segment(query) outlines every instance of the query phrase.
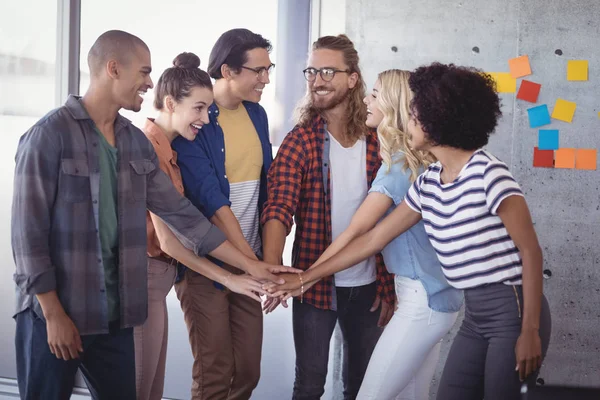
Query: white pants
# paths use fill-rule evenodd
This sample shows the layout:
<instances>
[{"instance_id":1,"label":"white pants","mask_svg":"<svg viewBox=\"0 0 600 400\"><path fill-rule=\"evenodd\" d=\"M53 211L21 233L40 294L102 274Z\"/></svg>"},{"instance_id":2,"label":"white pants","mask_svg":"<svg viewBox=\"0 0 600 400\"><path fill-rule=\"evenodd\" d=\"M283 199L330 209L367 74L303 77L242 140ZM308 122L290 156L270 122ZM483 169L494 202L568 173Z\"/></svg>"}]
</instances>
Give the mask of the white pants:
<instances>
[{"instance_id":1,"label":"white pants","mask_svg":"<svg viewBox=\"0 0 600 400\"><path fill-rule=\"evenodd\" d=\"M357 399L362 400L370 399L377 400L427 400L429 396L429 387L439 359L440 343L445 334L451 329L457 318L458 313L444 313L435 311L429 308L427 294L420 281L397 276L395 280L398 307L379 340L372 355L361 387Z\"/></svg>"}]
</instances>

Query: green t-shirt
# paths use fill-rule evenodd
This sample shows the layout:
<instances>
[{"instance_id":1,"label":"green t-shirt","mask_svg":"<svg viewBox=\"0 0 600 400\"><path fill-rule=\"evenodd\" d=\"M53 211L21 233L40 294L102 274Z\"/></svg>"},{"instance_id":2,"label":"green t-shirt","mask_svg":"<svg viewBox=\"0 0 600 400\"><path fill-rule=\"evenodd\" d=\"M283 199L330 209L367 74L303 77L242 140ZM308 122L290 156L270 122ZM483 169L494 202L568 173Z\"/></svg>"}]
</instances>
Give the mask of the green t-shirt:
<instances>
[{"instance_id":1,"label":"green t-shirt","mask_svg":"<svg viewBox=\"0 0 600 400\"><path fill-rule=\"evenodd\" d=\"M120 319L120 308L118 258L118 228L117 197L117 149L109 144L103 134L96 127L96 131L100 138L100 151L99 155L100 175L99 204L99 229L105 278L106 291L108 304L108 314L110 323Z\"/></svg>"}]
</instances>

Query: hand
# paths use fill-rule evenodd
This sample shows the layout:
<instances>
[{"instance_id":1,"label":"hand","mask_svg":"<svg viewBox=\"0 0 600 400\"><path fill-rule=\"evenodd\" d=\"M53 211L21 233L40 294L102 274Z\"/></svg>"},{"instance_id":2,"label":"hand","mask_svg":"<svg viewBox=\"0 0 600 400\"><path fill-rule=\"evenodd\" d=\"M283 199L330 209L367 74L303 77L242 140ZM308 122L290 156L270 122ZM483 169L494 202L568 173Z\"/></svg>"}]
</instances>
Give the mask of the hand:
<instances>
[{"instance_id":1,"label":"hand","mask_svg":"<svg viewBox=\"0 0 600 400\"><path fill-rule=\"evenodd\" d=\"M381 310L379 319L377 325L379 327L383 327L388 324L394 313L395 306L390 305L384 300L382 301L380 296L377 295L373 304L369 312L375 312L381 305Z\"/></svg>"},{"instance_id":2,"label":"hand","mask_svg":"<svg viewBox=\"0 0 600 400\"><path fill-rule=\"evenodd\" d=\"M288 308L287 300L283 300L279 297L268 297L265 301L263 305L263 311L267 314L274 311L278 306L280 304L282 304L284 308Z\"/></svg>"},{"instance_id":3,"label":"hand","mask_svg":"<svg viewBox=\"0 0 600 400\"><path fill-rule=\"evenodd\" d=\"M46 318L46 324L48 343L51 353L55 355L58 359L69 360L79 358L79 353L83 352L81 338L77 329L71 319L63 311L57 314Z\"/></svg>"},{"instance_id":4,"label":"hand","mask_svg":"<svg viewBox=\"0 0 600 400\"><path fill-rule=\"evenodd\" d=\"M525 380L527 376L534 372L541 367L542 360L541 355L541 340L537 329L530 329L528 330L522 330L515 347L516 360L517 364L515 370L519 372L519 377L521 381Z\"/></svg>"},{"instance_id":5,"label":"hand","mask_svg":"<svg viewBox=\"0 0 600 400\"><path fill-rule=\"evenodd\" d=\"M276 284L274 283L264 283L263 288L273 295L278 297L286 292L295 290L301 288L302 284L300 279L300 275L296 273L283 273L278 275L278 278L282 279L282 282Z\"/></svg>"},{"instance_id":6,"label":"hand","mask_svg":"<svg viewBox=\"0 0 600 400\"><path fill-rule=\"evenodd\" d=\"M272 282L277 284L281 284L286 283L281 277L275 274L288 273L298 273L303 271L294 268L288 267L269 264L261 261L253 261L248 267L247 272L258 280L263 282Z\"/></svg>"},{"instance_id":7,"label":"hand","mask_svg":"<svg viewBox=\"0 0 600 400\"><path fill-rule=\"evenodd\" d=\"M233 292L244 295L261 303L262 301L260 294L265 295L268 293L262 288L262 284L258 281L250 276L245 274L241 275L230 274L226 280L224 285Z\"/></svg>"}]
</instances>

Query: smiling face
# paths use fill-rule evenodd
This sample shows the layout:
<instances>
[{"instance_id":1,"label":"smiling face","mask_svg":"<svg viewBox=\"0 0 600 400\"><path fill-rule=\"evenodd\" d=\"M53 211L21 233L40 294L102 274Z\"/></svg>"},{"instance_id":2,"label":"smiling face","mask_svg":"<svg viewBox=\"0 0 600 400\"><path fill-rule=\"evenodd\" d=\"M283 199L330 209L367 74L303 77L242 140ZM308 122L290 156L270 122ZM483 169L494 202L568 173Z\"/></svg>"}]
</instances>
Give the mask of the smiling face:
<instances>
[{"instance_id":1,"label":"smiling face","mask_svg":"<svg viewBox=\"0 0 600 400\"><path fill-rule=\"evenodd\" d=\"M174 130L180 135L189 141L193 141L203 125L209 123L208 108L213 103L213 93L210 88L197 86L192 88L189 95L183 98L177 103L171 100L168 101L172 106L172 125Z\"/></svg>"},{"instance_id":2,"label":"smiling face","mask_svg":"<svg viewBox=\"0 0 600 400\"><path fill-rule=\"evenodd\" d=\"M117 64L118 72L114 81L113 92L115 100L122 108L136 112L140 111L143 100L143 96L148 90L153 88L153 83L150 74L152 69L151 64L150 53L145 47L137 46L130 56L128 62Z\"/></svg>"},{"instance_id":3,"label":"smiling face","mask_svg":"<svg viewBox=\"0 0 600 400\"><path fill-rule=\"evenodd\" d=\"M270 83L269 75L265 73L259 74L252 70L262 68L268 69L272 63L268 51L263 48L255 48L246 52L247 60L238 73L231 73L229 81L232 94L241 101L248 101L258 103L261 99L263 91L266 85Z\"/></svg>"},{"instance_id":4,"label":"smiling face","mask_svg":"<svg viewBox=\"0 0 600 400\"><path fill-rule=\"evenodd\" d=\"M326 49L318 49L312 51L309 58L307 67L319 70L326 68L330 68L338 71L329 82L324 80L319 72L317 73L312 81L308 81L307 85L313 107L322 111L330 110L338 106L346 100L351 89L355 87L357 80L357 74L344 72L340 71L347 71L348 67L344 62L343 55L341 51Z\"/></svg>"},{"instance_id":5,"label":"smiling face","mask_svg":"<svg viewBox=\"0 0 600 400\"><path fill-rule=\"evenodd\" d=\"M367 114L366 125L371 128L377 128L383 119L383 114L380 108L378 103L377 98L381 89L381 83L378 78L373 88L371 93L365 97L363 101L367 107Z\"/></svg>"}]
</instances>

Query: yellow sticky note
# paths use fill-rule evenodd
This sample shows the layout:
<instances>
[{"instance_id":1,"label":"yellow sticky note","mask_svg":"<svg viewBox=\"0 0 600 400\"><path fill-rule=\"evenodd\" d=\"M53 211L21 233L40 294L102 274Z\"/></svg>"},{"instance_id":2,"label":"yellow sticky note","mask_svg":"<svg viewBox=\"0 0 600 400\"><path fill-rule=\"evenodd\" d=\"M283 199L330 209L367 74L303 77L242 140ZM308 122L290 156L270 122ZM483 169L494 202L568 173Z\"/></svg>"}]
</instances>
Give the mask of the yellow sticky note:
<instances>
[{"instance_id":1,"label":"yellow sticky note","mask_svg":"<svg viewBox=\"0 0 600 400\"><path fill-rule=\"evenodd\" d=\"M498 93L515 93L517 84L516 83L516 79L512 77L510 73L500 72L489 72L488 74L495 80L496 84L496 88Z\"/></svg>"},{"instance_id":2,"label":"yellow sticky note","mask_svg":"<svg viewBox=\"0 0 600 400\"><path fill-rule=\"evenodd\" d=\"M566 122L571 123L576 109L576 103L564 100L559 98L556 102L552 114L552 118Z\"/></svg>"},{"instance_id":3,"label":"yellow sticky note","mask_svg":"<svg viewBox=\"0 0 600 400\"><path fill-rule=\"evenodd\" d=\"M567 67L567 81L588 81L588 60L569 60Z\"/></svg>"}]
</instances>

